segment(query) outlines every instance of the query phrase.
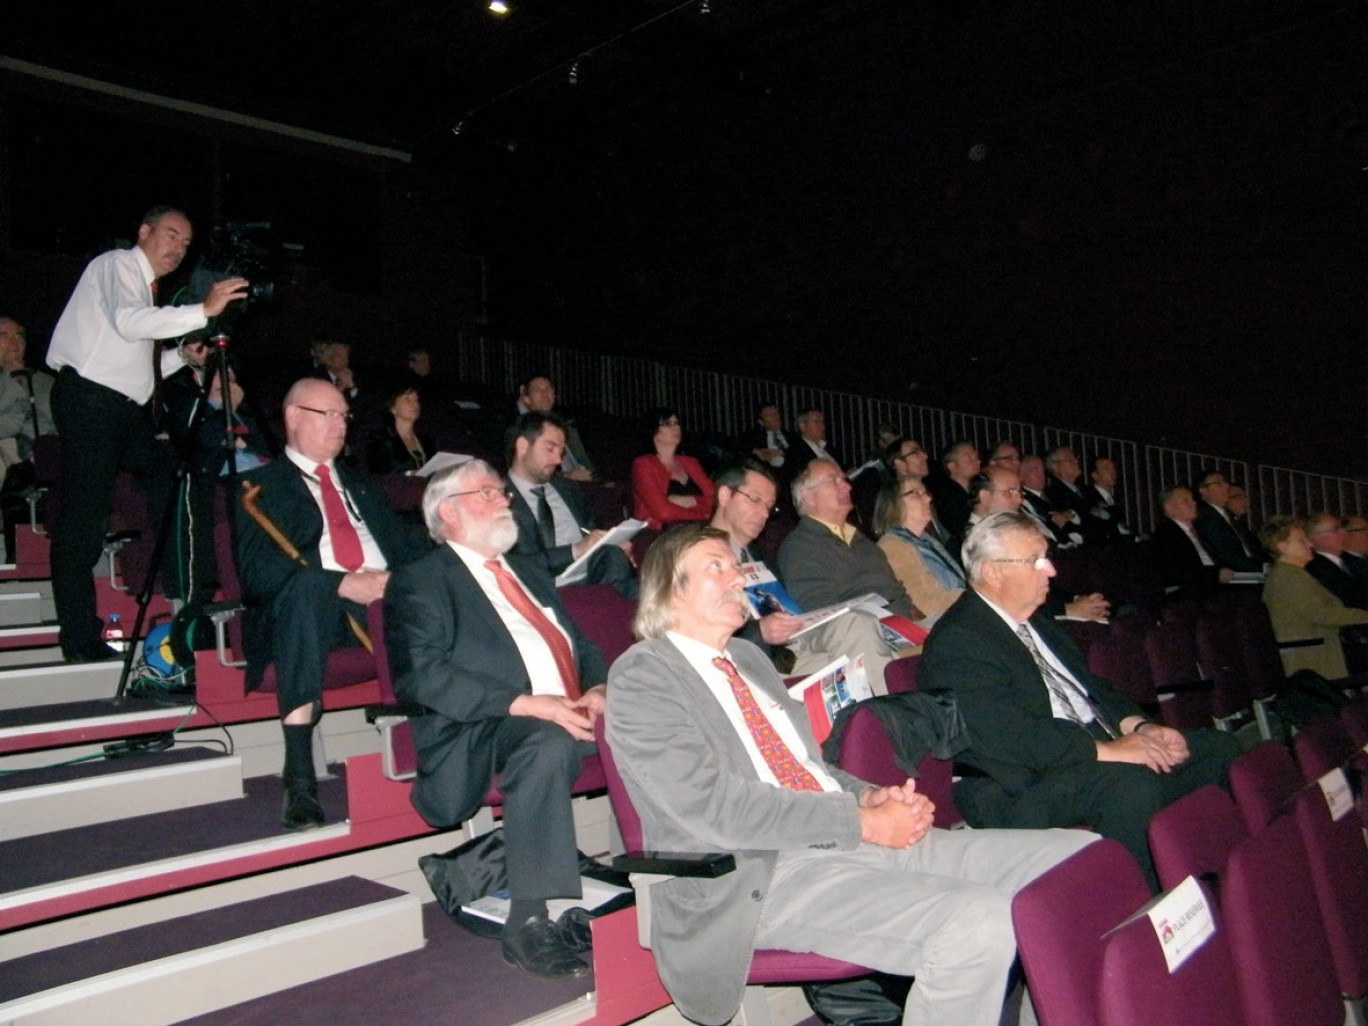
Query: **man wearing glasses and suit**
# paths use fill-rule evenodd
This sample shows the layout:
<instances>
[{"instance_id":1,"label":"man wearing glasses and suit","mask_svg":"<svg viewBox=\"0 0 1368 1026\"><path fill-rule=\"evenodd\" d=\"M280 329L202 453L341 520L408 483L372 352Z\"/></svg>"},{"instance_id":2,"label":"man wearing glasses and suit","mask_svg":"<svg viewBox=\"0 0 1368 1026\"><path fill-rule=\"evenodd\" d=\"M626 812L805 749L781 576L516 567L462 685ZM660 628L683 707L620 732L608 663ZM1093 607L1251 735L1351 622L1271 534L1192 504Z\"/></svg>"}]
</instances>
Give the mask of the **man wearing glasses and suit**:
<instances>
[{"instance_id":1,"label":"man wearing glasses and suit","mask_svg":"<svg viewBox=\"0 0 1368 1026\"><path fill-rule=\"evenodd\" d=\"M1149 721L1139 707L1089 671L1079 649L1042 609L1055 571L1047 556L1048 542L1037 520L1019 511L994 513L978 524L967 537L963 553L970 589L939 620L927 640L918 673L920 690L953 692L971 739L971 747L957 756L956 802L970 826L1036 828L1085 825L1122 843L1132 853L1154 888L1157 884L1146 838L1149 817L1176 799L1206 784L1224 785L1227 767L1242 749L1235 736L1212 730L1181 731Z\"/></svg>"}]
</instances>

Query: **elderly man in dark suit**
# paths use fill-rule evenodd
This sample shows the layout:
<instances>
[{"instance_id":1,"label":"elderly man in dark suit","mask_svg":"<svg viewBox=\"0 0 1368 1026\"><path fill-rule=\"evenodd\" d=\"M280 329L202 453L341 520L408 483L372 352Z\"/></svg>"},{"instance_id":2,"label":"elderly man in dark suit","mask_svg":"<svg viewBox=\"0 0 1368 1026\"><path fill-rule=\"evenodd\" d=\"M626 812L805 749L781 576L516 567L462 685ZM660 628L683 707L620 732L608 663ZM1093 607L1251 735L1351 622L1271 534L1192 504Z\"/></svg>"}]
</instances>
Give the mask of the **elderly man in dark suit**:
<instances>
[{"instance_id":1,"label":"elderly man in dark suit","mask_svg":"<svg viewBox=\"0 0 1368 1026\"><path fill-rule=\"evenodd\" d=\"M519 530L515 553L542 559L553 578L590 550L605 532L597 529L579 483L558 473L564 457L567 436L565 423L556 413L532 411L520 415L512 430L509 457L509 482L512 486L511 509ZM637 594L636 573L625 548L604 546L593 554L585 568L584 583L608 583L627 598L635 599Z\"/></svg>"},{"instance_id":2,"label":"elderly man in dark suit","mask_svg":"<svg viewBox=\"0 0 1368 1026\"><path fill-rule=\"evenodd\" d=\"M656 540L644 560L636 633L644 639L613 664L606 734L650 848L662 850L735 853L736 870L715 879L675 879L652 887L652 949L661 979L681 1012L696 1023L729 1022L738 1010L753 949L764 947L817 953L916 979L904 1012L904 1023L997 1026L1014 951L1010 899L1026 883L1095 839L1084 831L1015 832L934 830L931 805L910 780L893 787L875 787L823 762L802 703L791 697L765 654L732 634L747 620L744 580L724 531L687 524Z\"/></svg>"},{"instance_id":3,"label":"elderly man in dark suit","mask_svg":"<svg viewBox=\"0 0 1368 1026\"><path fill-rule=\"evenodd\" d=\"M322 825L325 816L317 801L312 751L312 731L321 714L321 685L328 651L358 641L347 617L363 624L365 605L383 596L392 569L422 554L421 540L408 536L373 480L336 462L345 444L349 414L347 399L331 383L310 377L294 384L284 400L285 454L243 479L260 488L255 505L299 552L303 561L288 556L255 519L238 507L236 556L246 604L247 688L259 687L265 666L275 663L285 743L283 824L293 831Z\"/></svg>"},{"instance_id":4,"label":"elderly man in dark suit","mask_svg":"<svg viewBox=\"0 0 1368 1026\"><path fill-rule=\"evenodd\" d=\"M419 767L411 801L427 822L443 829L470 818L495 778L503 795L505 859L511 908L501 941L506 962L543 978L578 978L589 970L548 921L546 899L581 895L570 791L583 755L592 752L593 724L604 708L606 668L601 651L578 630L557 599L555 588L540 560L506 556L518 537L505 484L486 462L474 460L434 475L424 493L423 515L438 549L394 574L386 600L386 634L397 695L428 710L412 722Z\"/></svg>"},{"instance_id":5,"label":"elderly man in dark suit","mask_svg":"<svg viewBox=\"0 0 1368 1026\"><path fill-rule=\"evenodd\" d=\"M1195 527L1205 547L1217 564L1237 572L1258 573L1264 570L1265 554L1240 535L1232 523L1231 515L1225 507L1229 494L1230 485L1222 472L1212 469L1204 471L1197 476L1195 490L1198 496L1198 511Z\"/></svg>"},{"instance_id":6,"label":"elderly man in dark suit","mask_svg":"<svg viewBox=\"0 0 1368 1026\"><path fill-rule=\"evenodd\" d=\"M1087 670L1085 660L1064 631L1040 611L1055 572L1047 556L1048 542L1037 521L1021 512L1001 512L984 519L969 535L963 551L971 588L937 623L927 640L918 675L921 689L953 692L971 738L971 748L957 756L963 777L956 787L956 802L971 826L1036 828L1088 824L1100 834L1115 838L1131 851L1153 887L1157 885L1146 837L1149 817L1173 800L1207 783L1224 783L1226 768L1241 750L1235 736L1210 730L1184 732L1149 721L1141 709Z\"/></svg>"}]
</instances>

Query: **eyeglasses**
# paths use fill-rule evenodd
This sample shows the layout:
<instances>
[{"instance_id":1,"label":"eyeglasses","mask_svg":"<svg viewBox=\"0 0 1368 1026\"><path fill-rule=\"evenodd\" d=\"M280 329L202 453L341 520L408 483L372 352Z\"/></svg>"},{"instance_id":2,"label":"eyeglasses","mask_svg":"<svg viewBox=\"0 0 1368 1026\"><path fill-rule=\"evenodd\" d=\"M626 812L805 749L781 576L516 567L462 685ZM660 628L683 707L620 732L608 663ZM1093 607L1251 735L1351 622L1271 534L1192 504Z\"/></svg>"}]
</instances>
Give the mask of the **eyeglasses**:
<instances>
[{"instance_id":1,"label":"eyeglasses","mask_svg":"<svg viewBox=\"0 0 1368 1026\"><path fill-rule=\"evenodd\" d=\"M902 497L914 496L919 498L928 499L931 497L925 489L917 488L909 488L901 493Z\"/></svg>"},{"instance_id":2,"label":"eyeglasses","mask_svg":"<svg viewBox=\"0 0 1368 1026\"><path fill-rule=\"evenodd\" d=\"M446 499L478 494L482 500L488 503L492 503L502 499L511 501L513 494L513 490L507 486L501 487L485 486L478 489L463 491L449 494Z\"/></svg>"},{"instance_id":3,"label":"eyeglasses","mask_svg":"<svg viewBox=\"0 0 1368 1026\"><path fill-rule=\"evenodd\" d=\"M735 493L743 496L755 505L765 507L767 514L773 514L778 512L778 505L766 505L761 498L739 487L734 489Z\"/></svg>"},{"instance_id":4,"label":"eyeglasses","mask_svg":"<svg viewBox=\"0 0 1368 1026\"><path fill-rule=\"evenodd\" d=\"M926 451L919 447L917 447L906 451L899 453L896 459L900 460L904 460L917 455L924 455Z\"/></svg>"},{"instance_id":5,"label":"eyeglasses","mask_svg":"<svg viewBox=\"0 0 1368 1026\"><path fill-rule=\"evenodd\" d=\"M1029 565L1034 571L1042 571L1053 566L1051 559L1046 556L1040 556L1038 557L1006 558L999 558L991 560L992 562L1003 563L1013 563Z\"/></svg>"},{"instance_id":6,"label":"eyeglasses","mask_svg":"<svg viewBox=\"0 0 1368 1026\"><path fill-rule=\"evenodd\" d=\"M320 415L331 421L338 421L351 422L354 416L348 411L344 411L329 409L321 409L299 404L294 404L300 409Z\"/></svg>"},{"instance_id":7,"label":"eyeglasses","mask_svg":"<svg viewBox=\"0 0 1368 1026\"><path fill-rule=\"evenodd\" d=\"M1010 496L1018 496L1022 494L1022 488L1011 487L1013 488L997 489L989 489L990 492Z\"/></svg>"}]
</instances>

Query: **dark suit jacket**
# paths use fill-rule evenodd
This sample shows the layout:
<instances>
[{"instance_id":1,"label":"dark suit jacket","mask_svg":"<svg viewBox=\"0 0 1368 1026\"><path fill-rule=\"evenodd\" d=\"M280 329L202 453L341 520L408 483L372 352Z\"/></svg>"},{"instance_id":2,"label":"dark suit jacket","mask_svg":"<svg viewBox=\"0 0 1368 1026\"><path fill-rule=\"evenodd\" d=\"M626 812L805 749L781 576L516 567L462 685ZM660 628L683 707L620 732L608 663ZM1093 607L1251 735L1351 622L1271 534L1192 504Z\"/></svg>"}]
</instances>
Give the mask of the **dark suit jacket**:
<instances>
[{"instance_id":1,"label":"dark suit jacket","mask_svg":"<svg viewBox=\"0 0 1368 1026\"><path fill-rule=\"evenodd\" d=\"M1054 717L1046 684L1028 650L1007 624L972 588L942 616L928 637L918 670L919 689L952 691L970 736L970 748L956 758L976 774L960 782L972 806L981 809L1026 792L1048 772L1072 769L1086 771L1096 764L1095 738L1082 726ZM1141 709L1088 670L1085 660L1067 634L1039 610L1030 624L1116 727L1126 717L1143 714Z\"/></svg>"},{"instance_id":2,"label":"dark suit jacket","mask_svg":"<svg viewBox=\"0 0 1368 1026\"><path fill-rule=\"evenodd\" d=\"M547 548L543 546L535 513L518 488L510 484L512 492L511 509L518 528L518 540L513 551L520 555L543 559L553 577L567 568L574 560L571 544ZM548 484L565 502L579 527L591 530L596 526L582 491L575 481L555 476Z\"/></svg>"},{"instance_id":3,"label":"dark suit jacket","mask_svg":"<svg viewBox=\"0 0 1368 1026\"><path fill-rule=\"evenodd\" d=\"M789 445L785 452L785 461L782 471L786 480L792 481L807 465L818 457L812 447L796 432L791 433L785 432ZM828 443L826 450L826 458L838 464L844 473L845 467L840 455Z\"/></svg>"},{"instance_id":4,"label":"dark suit jacket","mask_svg":"<svg viewBox=\"0 0 1368 1026\"><path fill-rule=\"evenodd\" d=\"M1263 568L1263 555L1257 552L1252 556L1247 554L1238 533L1216 508L1204 500L1199 499L1196 529L1209 553L1218 565L1242 572L1261 572Z\"/></svg>"},{"instance_id":5,"label":"dark suit jacket","mask_svg":"<svg viewBox=\"0 0 1368 1026\"><path fill-rule=\"evenodd\" d=\"M1069 511L1077 514L1079 519L1078 529L1086 542L1095 543L1106 540L1111 533L1108 529L1106 523L1092 514L1092 504L1081 484L1071 487L1058 478L1049 477L1045 496L1055 509Z\"/></svg>"},{"instance_id":6,"label":"dark suit jacket","mask_svg":"<svg viewBox=\"0 0 1368 1026\"><path fill-rule=\"evenodd\" d=\"M493 778L490 738L515 698L531 692L527 671L512 637L461 558L445 543L421 559L400 569L391 578L385 601L386 642L397 697L428 709L427 714L412 720L419 767L411 801L425 820L436 827L448 827L467 819L477 809ZM605 682L608 670L601 652L578 628L559 602L554 584L538 560L512 555L504 557L532 598L551 609L570 637L584 689Z\"/></svg>"},{"instance_id":7,"label":"dark suit jacket","mask_svg":"<svg viewBox=\"0 0 1368 1026\"><path fill-rule=\"evenodd\" d=\"M307 567L289 558L239 505L234 503L237 531L236 552L243 597L247 605L244 627L248 661L247 678L249 688L259 685L262 670L270 663L273 627L270 604L292 578L304 574L330 578L334 592L344 574L319 568L317 555L324 524L322 515L296 466L284 455L243 478L263 486L256 505L309 561ZM425 546L415 537L408 534L389 506L379 485L366 475L335 462L336 475L385 556L391 571L422 554Z\"/></svg>"},{"instance_id":8,"label":"dark suit jacket","mask_svg":"<svg viewBox=\"0 0 1368 1026\"><path fill-rule=\"evenodd\" d=\"M1341 557L1344 561L1344 567L1335 566L1334 562L1320 553L1316 553L1306 568L1307 572L1340 600L1345 606L1362 609L1368 609L1368 596L1365 592L1365 580L1358 572L1352 556L1347 558Z\"/></svg>"},{"instance_id":9,"label":"dark suit jacket","mask_svg":"<svg viewBox=\"0 0 1368 1026\"><path fill-rule=\"evenodd\" d=\"M1220 567L1205 565L1189 537L1177 523L1165 516L1160 519L1150 538L1149 544L1154 563L1166 588L1178 588L1185 597L1200 598L1218 588Z\"/></svg>"},{"instance_id":10,"label":"dark suit jacket","mask_svg":"<svg viewBox=\"0 0 1368 1026\"><path fill-rule=\"evenodd\" d=\"M1089 508L1099 510L1105 515L1096 517L1102 526L1103 541L1134 541L1134 534L1124 520L1122 507L1119 502L1119 495L1113 490L1113 501L1108 503L1096 486L1090 483L1082 488L1083 497ZM1122 527L1127 528L1123 533Z\"/></svg>"}]
</instances>

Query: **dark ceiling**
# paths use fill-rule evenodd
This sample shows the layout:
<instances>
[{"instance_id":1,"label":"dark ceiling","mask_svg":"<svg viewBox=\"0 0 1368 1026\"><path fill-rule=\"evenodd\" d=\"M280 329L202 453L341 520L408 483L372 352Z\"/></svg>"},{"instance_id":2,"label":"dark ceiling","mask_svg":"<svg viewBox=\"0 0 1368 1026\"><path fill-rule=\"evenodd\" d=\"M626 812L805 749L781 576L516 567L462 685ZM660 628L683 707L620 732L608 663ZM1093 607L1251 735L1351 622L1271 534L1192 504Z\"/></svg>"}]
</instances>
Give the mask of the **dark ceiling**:
<instances>
[{"instance_id":1,"label":"dark ceiling","mask_svg":"<svg viewBox=\"0 0 1368 1026\"><path fill-rule=\"evenodd\" d=\"M314 0L250 0L220 5L157 2L91 9L65 1L0 6L0 51L10 58L412 154L413 168L472 197L448 226L466 252L486 256L496 325L525 337L614 351L668 353L671 358L906 399L1361 476L1365 463L1365 241L1368 237L1368 7L1360 4L1184 0L709 0L680 5L666 0L510 0L512 13L496 19L479 0L387 0L348 6ZM321 186L307 199L321 211L339 206ZM1286 426L1267 427L1268 410L1286 411Z\"/></svg>"}]
</instances>

